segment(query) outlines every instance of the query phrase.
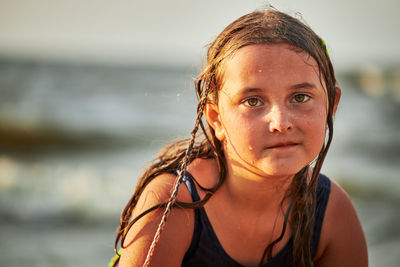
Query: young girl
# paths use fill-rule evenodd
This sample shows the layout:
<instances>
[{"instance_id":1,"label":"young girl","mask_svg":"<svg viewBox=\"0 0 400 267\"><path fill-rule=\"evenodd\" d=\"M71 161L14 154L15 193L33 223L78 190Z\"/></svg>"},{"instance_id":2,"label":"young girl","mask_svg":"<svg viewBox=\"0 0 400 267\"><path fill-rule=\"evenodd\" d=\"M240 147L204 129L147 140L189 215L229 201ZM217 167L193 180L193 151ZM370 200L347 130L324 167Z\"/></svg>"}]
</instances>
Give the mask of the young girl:
<instances>
[{"instance_id":1,"label":"young girl","mask_svg":"<svg viewBox=\"0 0 400 267\"><path fill-rule=\"evenodd\" d=\"M333 131L333 118L341 95L324 41L299 20L275 10L254 11L238 19L222 31L208 49L207 64L194 84L199 98L196 123L191 139L176 142L165 148L140 179L135 192L121 216L121 222L116 241L123 249L118 261L120 266L333 266L367 266L367 254L365 238L351 200L339 186L319 172L332 139ZM205 135L200 141L195 142L195 136L199 126ZM207 125L201 120L204 114Z\"/></svg>"}]
</instances>

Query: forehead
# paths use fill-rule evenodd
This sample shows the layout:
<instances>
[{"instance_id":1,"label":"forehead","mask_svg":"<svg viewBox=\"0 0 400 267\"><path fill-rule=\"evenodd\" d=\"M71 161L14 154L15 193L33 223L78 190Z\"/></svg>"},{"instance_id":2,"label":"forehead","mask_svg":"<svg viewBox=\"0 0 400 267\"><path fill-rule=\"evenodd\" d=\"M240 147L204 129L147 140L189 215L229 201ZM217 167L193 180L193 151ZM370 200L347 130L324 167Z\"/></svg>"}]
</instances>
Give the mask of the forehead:
<instances>
[{"instance_id":1,"label":"forehead","mask_svg":"<svg viewBox=\"0 0 400 267\"><path fill-rule=\"evenodd\" d=\"M321 81L318 66L315 60L307 53L285 43L277 44L258 44L246 46L240 49L227 60L224 65L223 78L223 85L234 82L237 86L244 82L248 83L253 81L264 81L272 86L289 86L296 84L307 82L321 86Z\"/></svg>"}]
</instances>

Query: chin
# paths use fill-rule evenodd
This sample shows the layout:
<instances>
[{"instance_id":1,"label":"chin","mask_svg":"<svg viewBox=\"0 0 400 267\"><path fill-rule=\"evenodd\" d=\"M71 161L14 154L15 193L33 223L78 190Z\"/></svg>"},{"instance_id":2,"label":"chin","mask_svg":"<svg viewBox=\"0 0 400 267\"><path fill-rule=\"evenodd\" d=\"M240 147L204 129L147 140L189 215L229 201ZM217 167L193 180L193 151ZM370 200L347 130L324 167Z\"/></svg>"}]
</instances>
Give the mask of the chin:
<instances>
[{"instance_id":1,"label":"chin","mask_svg":"<svg viewBox=\"0 0 400 267\"><path fill-rule=\"evenodd\" d=\"M267 168L263 168L262 171L268 176L285 177L289 176L293 176L298 173L301 169L302 169L307 165L295 166L294 164L287 166L285 163L285 166L279 165L274 165L276 166L269 164L271 165L266 165L269 167Z\"/></svg>"},{"instance_id":2,"label":"chin","mask_svg":"<svg viewBox=\"0 0 400 267\"><path fill-rule=\"evenodd\" d=\"M294 176L297 172L292 172L288 171L288 172L277 171L275 172L271 172L267 173L266 172L267 176L274 177L290 177Z\"/></svg>"}]
</instances>

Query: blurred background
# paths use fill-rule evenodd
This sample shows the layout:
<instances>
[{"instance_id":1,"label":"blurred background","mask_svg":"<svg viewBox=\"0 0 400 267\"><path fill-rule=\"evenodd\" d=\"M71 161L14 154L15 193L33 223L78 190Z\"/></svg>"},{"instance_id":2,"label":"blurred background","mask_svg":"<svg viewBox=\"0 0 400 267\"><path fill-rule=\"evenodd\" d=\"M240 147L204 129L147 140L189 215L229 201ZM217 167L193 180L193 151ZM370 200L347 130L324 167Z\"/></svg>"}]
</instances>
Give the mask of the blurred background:
<instances>
[{"instance_id":1,"label":"blurred background","mask_svg":"<svg viewBox=\"0 0 400 267\"><path fill-rule=\"evenodd\" d=\"M243 14L266 5L268 1L210 0L197 1L171 0L62 1L48 0L24 1L0 0L0 265L12 267L23 266L105 266L113 254L113 245L120 212L133 192L138 174L161 146L174 139L188 136L193 126L196 100L193 91L193 79L199 72L206 46L229 23ZM277 0L268 2L277 8L303 18L326 42L342 88L342 99L336 118L334 141L324 167L323 172L337 181L349 192L359 213L367 238L371 266L398 266L400 262L400 182L399 178L400 148L400 22L398 18L400 2L396 0L373 1L369 0L344 1Z\"/></svg>"}]
</instances>

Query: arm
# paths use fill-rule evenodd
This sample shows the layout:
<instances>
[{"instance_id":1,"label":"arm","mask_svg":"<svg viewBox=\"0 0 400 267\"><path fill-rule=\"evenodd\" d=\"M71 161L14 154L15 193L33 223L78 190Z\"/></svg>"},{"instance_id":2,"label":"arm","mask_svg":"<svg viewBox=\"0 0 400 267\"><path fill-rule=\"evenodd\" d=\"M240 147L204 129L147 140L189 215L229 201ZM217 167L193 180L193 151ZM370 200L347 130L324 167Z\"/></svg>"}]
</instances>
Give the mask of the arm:
<instances>
[{"instance_id":1,"label":"arm","mask_svg":"<svg viewBox=\"0 0 400 267\"><path fill-rule=\"evenodd\" d=\"M162 231L160 239L156 247L151 261L150 266L157 266L176 267L181 266L183 258L190 245L193 233L194 225L194 213L192 209L186 209L172 208L167 220L164 230ZM126 245L133 240L133 243L127 248L122 251L119 267L136 266L142 266L146 258L150 246L159 224L165 208L161 208L146 215L134 224L129 231L124 243ZM161 174L148 184L140 197L133 213L133 218L154 205L164 202L168 200L172 191L176 177L171 174ZM183 184L179 190L177 199L181 201L192 202L190 194Z\"/></svg>"},{"instance_id":2,"label":"arm","mask_svg":"<svg viewBox=\"0 0 400 267\"><path fill-rule=\"evenodd\" d=\"M364 267L368 266L368 261L367 248L364 234L356 212L351 200L341 187L332 181L331 186L331 193L326 212L324 222L322 229L320 242L321 250L319 254L317 250L317 259L314 266L321 267L333 267L337 266L346 267Z\"/></svg>"}]
</instances>

